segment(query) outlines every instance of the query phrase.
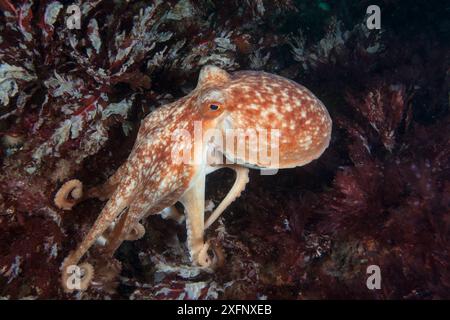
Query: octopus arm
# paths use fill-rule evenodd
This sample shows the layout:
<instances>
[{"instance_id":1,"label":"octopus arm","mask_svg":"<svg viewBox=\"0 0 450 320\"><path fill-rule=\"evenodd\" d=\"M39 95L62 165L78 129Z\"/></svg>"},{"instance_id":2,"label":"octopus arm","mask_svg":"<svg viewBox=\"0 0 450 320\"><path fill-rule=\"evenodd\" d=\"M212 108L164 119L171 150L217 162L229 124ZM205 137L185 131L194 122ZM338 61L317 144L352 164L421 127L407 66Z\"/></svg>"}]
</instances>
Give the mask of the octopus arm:
<instances>
[{"instance_id":1,"label":"octopus arm","mask_svg":"<svg viewBox=\"0 0 450 320\"><path fill-rule=\"evenodd\" d=\"M212 225L220 216L228 206L240 196L242 191L245 190L245 186L249 181L249 169L247 168L235 165L230 165L226 166L221 166L221 168L230 168L236 172L236 178L234 183L232 187L228 193L216 209L214 210L205 223L205 229Z\"/></svg>"},{"instance_id":2,"label":"octopus arm","mask_svg":"<svg viewBox=\"0 0 450 320\"><path fill-rule=\"evenodd\" d=\"M201 174L191 186L183 195L180 200L184 207L186 212L187 243L192 262L203 267L207 267L211 265L212 262L207 253L209 245L204 243L204 215L205 199L204 201L205 193L205 175Z\"/></svg>"}]
</instances>

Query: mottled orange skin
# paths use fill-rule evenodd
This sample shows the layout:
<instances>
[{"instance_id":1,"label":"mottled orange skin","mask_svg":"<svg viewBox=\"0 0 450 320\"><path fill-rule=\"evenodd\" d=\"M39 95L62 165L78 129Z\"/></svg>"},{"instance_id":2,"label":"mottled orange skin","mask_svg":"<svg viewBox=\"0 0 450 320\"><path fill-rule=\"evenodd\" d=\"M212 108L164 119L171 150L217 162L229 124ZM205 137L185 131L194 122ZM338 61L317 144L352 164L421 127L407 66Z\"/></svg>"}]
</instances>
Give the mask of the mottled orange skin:
<instances>
[{"instance_id":1,"label":"mottled orange skin","mask_svg":"<svg viewBox=\"0 0 450 320\"><path fill-rule=\"evenodd\" d=\"M78 248L67 257L63 264L63 287L67 278L66 268L71 265L76 265L99 237L106 237L106 252L112 255L123 241L133 238L129 235L142 227L136 228L139 221L151 214L156 214L180 201L185 206L188 235L187 243L193 263L205 267L210 266L211 262L206 253L208 245L203 242L203 233L205 228L204 210L205 177L212 165L205 160L199 163L175 163L172 158L172 151L176 148L183 149L189 141L173 139L173 132L178 129L184 129L194 137L194 122L201 121L203 132L210 128L217 128L223 130L231 128L263 128L280 130L280 161L276 168L287 168L303 165L320 156L329 143L331 132L331 120L325 107L310 91L294 82L281 77L261 72L244 71L230 74L216 67L206 66L201 71L198 85L189 95L156 110L144 119L132 151L128 159L108 181L105 185L90 191L91 195L109 199L95 223ZM216 215L220 215L229 203L239 195L248 180L248 169L233 164L232 168L238 173L237 182ZM257 159L237 159L247 166L261 166ZM226 145L220 152L229 159L235 158ZM210 110L211 104L219 106L218 110ZM195 143L205 144L204 137ZM106 230L112 226L112 231L106 235ZM201 152L206 152L206 146ZM64 206L55 201L58 206Z\"/></svg>"},{"instance_id":2,"label":"mottled orange skin","mask_svg":"<svg viewBox=\"0 0 450 320\"><path fill-rule=\"evenodd\" d=\"M306 88L288 79L268 73L251 71L241 71L233 74L227 87L228 95L233 98L227 104L232 120L233 128L240 128L244 129L250 127L254 128L277 129L281 131L279 149L280 159L279 168L287 168L304 165L320 156L329 144L331 133L331 119L324 105Z\"/></svg>"}]
</instances>

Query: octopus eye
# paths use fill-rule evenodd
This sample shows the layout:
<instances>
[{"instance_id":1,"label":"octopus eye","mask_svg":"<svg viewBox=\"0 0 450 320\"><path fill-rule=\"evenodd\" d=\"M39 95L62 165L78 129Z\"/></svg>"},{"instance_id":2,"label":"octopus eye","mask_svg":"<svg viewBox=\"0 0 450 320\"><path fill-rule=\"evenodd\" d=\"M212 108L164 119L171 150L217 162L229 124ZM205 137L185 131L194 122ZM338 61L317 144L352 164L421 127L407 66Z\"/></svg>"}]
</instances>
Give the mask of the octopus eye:
<instances>
[{"instance_id":1,"label":"octopus eye","mask_svg":"<svg viewBox=\"0 0 450 320\"><path fill-rule=\"evenodd\" d=\"M219 105L215 104L211 104L209 108L211 109L209 110L216 111L220 109Z\"/></svg>"}]
</instances>

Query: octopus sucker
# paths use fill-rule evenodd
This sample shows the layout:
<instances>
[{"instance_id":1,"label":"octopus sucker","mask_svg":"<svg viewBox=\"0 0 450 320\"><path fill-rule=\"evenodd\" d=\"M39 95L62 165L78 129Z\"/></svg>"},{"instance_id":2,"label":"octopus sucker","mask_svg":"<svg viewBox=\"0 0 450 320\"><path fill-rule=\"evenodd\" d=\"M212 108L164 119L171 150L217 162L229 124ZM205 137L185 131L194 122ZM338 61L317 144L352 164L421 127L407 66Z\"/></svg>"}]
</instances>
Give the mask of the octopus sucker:
<instances>
[{"instance_id":1,"label":"octopus sucker","mask_svg":"<svg viewBox=\"0 0 450 320\"><path fill-rule=\"evenodd\" d=\"M92 188L83 196L81 181L72 180L63 185L55 197L55 206L68 211L81 200L92 197L108 200L91 229L79 245L63 263L63 285L66 278L65 266L76 265L99 239L105 238L107 256L111 257L123 241L139 239L145 231L140 222L150 215L159 214L175 219L179 222L186 221L188 250L193 265L213 269L224 262L224 254L218 243L211 244L204 239L205 229L212 225L231 203L239 197L249 181L249 169L274 170L292 168L305 165L319 157L329 145L331 135L332 121L324 104L307 89L291 80L265 72L245 71L230 73L220 68L210 65L202 67L197 85L191 93L150 113L142 122L133 148L127 160L102 186ZM235 182L223 200L205 222L205 176L223 168L230 168L236 172ZM246 132L250 130L267 133L263 141L241 140L240 149L236 149L236 142L226 140L228 132ZM194 150L194 159L189 158L176 157L180 150ZM210 129L226 138L224 144L219 144L220 139L211 139ZM178 202L184 206L185 215L180 215L174 206ZM90 281L93 268L87 267L85 282ZM174 134L181 129L189 139L181 139ZM208 252L213 251L212 258Z\"/></svg>"}]
</instances>

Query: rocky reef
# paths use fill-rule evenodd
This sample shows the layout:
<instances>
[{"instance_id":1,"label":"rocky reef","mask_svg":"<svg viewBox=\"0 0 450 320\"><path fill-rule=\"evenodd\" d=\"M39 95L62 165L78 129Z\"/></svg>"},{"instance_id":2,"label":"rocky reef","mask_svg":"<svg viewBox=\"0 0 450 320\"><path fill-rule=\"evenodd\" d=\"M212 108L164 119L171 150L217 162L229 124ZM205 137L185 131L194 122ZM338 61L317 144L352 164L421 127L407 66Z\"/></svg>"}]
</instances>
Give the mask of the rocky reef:
<instances>
[{"instance_id":1,"label":"rocky reef","mask_svg":"<svg viewBox=\"0 0 450 320\"><path fill-rule=\"evenodd\" d=\"M1 298L102 299L324 299L328 298L391 299L450 299L450 90L449 9L440 1L379 1L382 14L382 30L369 30L364 22L369 1L255 0L102 1L0 0L0 161L0 294ZM263 70L288 77L310 88L327 106L334 123L331 145L321 158L304 167L281 171L275 176L263 176L253 170L245 192L207 233L223 247L225 265L212 274L190 267L183 241L186 237L184 226L154 215L145 221L146 237L122 245L113 262L97 261L100 266L93 286L84 293L64 294L59 281L61 260L77 245L99 214L104 202L89 199L69 211L58 210L52 202L56 191L66 181L77 177L89 187L104 182L126 159L134 143L141 119L157 108L186 94L194 87L199 70L208 63L229 70ZM211 209L220 202L233 180L232 173L219 171L207 177L207 207ZM368 265L378 265L382 273L382 289L370 291L366 285ZM80 28L69 26L73 3L80 9Z\"/></svg>"}]
</instances>

